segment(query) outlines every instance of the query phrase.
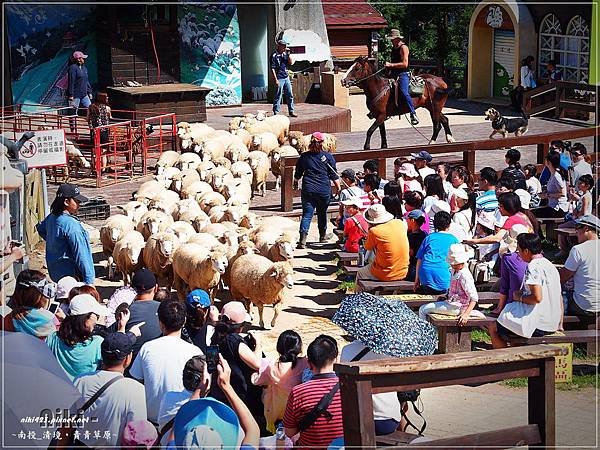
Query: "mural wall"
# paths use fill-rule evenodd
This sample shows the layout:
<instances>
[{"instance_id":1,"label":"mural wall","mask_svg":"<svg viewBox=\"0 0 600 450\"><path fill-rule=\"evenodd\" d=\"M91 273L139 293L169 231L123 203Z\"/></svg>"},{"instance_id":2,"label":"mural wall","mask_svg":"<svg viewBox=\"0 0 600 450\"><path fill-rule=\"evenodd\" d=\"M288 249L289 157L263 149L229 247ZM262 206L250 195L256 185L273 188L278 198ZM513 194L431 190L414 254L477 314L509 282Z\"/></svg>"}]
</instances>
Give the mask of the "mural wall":
<instances>
[{"instance_id":1,"label":"mural wall","mask_svg":"<svg viewBox=\"0 0 600 450\"><path fill-rule=\"evenodd\" d=\"M212 89L206 100L209 106L241 104L242 95L240 49L240 35L237 9L234 3L223 3L218 5L214 4L204 4L200 6L188 4L178 6L178 13L181 61L180 72L181 82L197 84Z\"/></svg>"},{"instance_id":2,"label":"mural wall","mask_svg":"<svg viewBox=\"0 0 600 450\"><path fill-rule=\"evenodd\" d=\"M70 56L75 50L80 50L89 55L86 62L92 87L97 83L96 46L93 28L95 7L91 5L62 4L58 5L11 4L6 6L11 64L11 78L14 103L41 103L59 106L66 105L65 89L67 85L66 75Z\"/></svg>"}]
</instances>

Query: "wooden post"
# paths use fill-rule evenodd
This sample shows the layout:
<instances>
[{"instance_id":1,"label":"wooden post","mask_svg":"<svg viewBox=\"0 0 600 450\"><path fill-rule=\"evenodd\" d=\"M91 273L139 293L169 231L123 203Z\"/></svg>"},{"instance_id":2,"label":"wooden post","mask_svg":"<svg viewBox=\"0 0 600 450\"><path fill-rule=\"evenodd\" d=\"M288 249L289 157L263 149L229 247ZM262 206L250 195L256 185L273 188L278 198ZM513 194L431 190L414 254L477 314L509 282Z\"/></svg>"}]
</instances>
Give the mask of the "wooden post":
<instances>
[{"instance_id":1,"label":"wooden post","mask_svg":"<svg viewBox=\"0 0 600 450\"><path fill-rule=\"evenodd\" d=\"M475 153L474 149L469 149L471 150L467 150L463 151L463 160L464 164L470 173L475 173Z\"/></svg>"},{"instance_id":2,"label":"wooden post","mask_svg":"<svg viewBox=\"0 0 600 450\"><path fill-rule=\"evenodd\" d=\"M537 164L544 164L545 156L547 155L549 147L549 143L545 142L543 143L538 143L537 146Z\"/></svg>"},{"instance_id":3,"label":"wooden post","mask_svg":"<svg viewBox=\"0 0 600 450\"><path fill-rule=\"evenodd\" d=\"M340 391L343 415L344 441L346 448L369 448L376 447L372 397L372 384L370 380L361 380L359 381L348 375L342 374L340 377Z\"/></svg>"},{"instance_id":4,"label":"wooden post","mask_svg":"<svg viewBox=\"0 0 600 450\"><path fill-rule=\"evenodd\" d=\"M386 171L387 169L386 164L387 160L384 158L378 160L378 174L382 179L386 179Z\"/></svg>"},{"instance_id":5,"label":"wooden post","mask_svg":"<svg viewBox=\"0 0 600 450\"><path fill-rule=\"evenodd\" d=\"M529 424L535 424L538 426L541 438L541 443L540 448L554 448L555 443L555 362L554 358L547 358L538 362L540 370L540 375L536 377L532 377L528 378L528 420Z\"/></svg>"},{"instance_id":6,"label":"wooden post","mask_svg":"<svg viewBox=\"0 0 600 450\"><path fill-rule=\"evenodd\" d=\"M282 211L288 212L293 210L293 172L294 168L284 166L282 160L282 166L281 193L281 199Z\"/></svg>"}]
</instances>

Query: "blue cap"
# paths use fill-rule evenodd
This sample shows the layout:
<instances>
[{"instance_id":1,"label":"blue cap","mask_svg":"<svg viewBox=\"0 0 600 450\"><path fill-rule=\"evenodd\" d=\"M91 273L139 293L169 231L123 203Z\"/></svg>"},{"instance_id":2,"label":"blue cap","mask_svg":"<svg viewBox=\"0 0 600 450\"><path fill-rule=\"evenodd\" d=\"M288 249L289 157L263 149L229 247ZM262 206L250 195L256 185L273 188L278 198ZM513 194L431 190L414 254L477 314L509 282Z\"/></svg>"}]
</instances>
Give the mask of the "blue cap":
<instances>
[{"instance_id":1,"label":"blue cap","mask_svg":"<svg viewBox=\"0 0 600 450\"><path fill-rule=\"evenodd\" d=\"M407 216L409 218L416 219L420 218L424 216L424 212L422 210L418 209L414 209L409 212Z\"/></svg>"},{"instance_id":2,"label":"blue cap","mask_svg":"<svg viewBox=\"0 0 600 450\"><path fill-rule=\"evenodd\" d=\"M189 306L194 308L198 306L203 307L201 308L206 308L210 307L212 303L210 297L206 291L201 289L195 289L188 294L186 298L186 302Z\"/></svg>"},{"instance_id":3,"label":"blue cap","mask_svg":"<svg viewBox=\"0 0 600 450\"><path fill-rule=\"evenodd\" d=\"M430 153L424 150L421 151L417 153L411 153L411 156L415 159L420 159L429 162L433 159Z\"/></svg>"},{"instance_id":4,"label":"blue cap","mask_svg":"<svg viewBox=\"0 0 600 450\"><path fill-rule=\"evenodd\" d=\"M136 341L136 336L132 333L113 332L105 336L101 346L101 353L103 357L112 360L122 360L133 351L133 346Z\"/></svg>"}]
</instances>

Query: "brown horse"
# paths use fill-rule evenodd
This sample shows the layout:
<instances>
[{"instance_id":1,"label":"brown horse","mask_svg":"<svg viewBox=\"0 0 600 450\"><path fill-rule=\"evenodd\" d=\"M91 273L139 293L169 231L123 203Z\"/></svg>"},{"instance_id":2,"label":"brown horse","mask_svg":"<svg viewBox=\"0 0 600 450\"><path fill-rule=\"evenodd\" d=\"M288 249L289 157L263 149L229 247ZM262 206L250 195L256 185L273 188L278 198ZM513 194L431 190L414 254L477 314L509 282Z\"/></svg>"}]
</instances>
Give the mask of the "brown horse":
<instances>
[{"instance_id":1,"label":"brown horse","mask_svg":"<svg viewBox=\"0 0 600 450\"><path fill-rule=\"evenodd\" d=\"M386 119L393 116L409 113L408 105L404 101L402 95L398 96L399 107L396 106L393 91L390 85L389 79L379 75L375 70L372 64L365 55L357 58L341 80L342 86L347 87L356 85L363 89L366 95L367 106L369 110L368 117L376 119L368 130L364 146L365 150L370 148L370 141L375 129L379 128L381 137L381 148L387 148L387 142L385 124ZM412 97L414 108L424 107L429 111L433 124L433 134L429 144L434 144L442 127L444 128L447 142L451 143L455 141L450 130L449 119L441 112L448 98L448 87L442 78L427 73L420 75L425 81L424 93L418 97Z\"/></svg>"}]
</instances>

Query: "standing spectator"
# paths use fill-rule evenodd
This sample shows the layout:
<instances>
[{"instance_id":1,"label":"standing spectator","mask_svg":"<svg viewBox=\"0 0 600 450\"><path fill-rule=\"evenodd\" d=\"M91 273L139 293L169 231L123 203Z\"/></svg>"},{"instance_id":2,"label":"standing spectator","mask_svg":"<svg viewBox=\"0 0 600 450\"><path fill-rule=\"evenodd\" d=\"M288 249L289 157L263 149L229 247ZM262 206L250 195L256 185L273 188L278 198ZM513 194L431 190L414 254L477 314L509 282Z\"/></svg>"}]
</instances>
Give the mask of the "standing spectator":
<instances>
[{"instance_id":1,"label":"standing spectator","mask_svg":"<svg viewBox=\"0 0 600 450\"><path fill-rule=\"evenodd\" d=\"M344 248L345 252L357 253L359 250L359 244L360 240L366 238L368 234L369 225L360 211L360 207L362 206L362 201L358 196L341 202L345 207L348 216L344 228L344 235L345 239Z\"/></svg>"},{"instance_id":2,"label":"standing spectator","mask_svg":"<svg viewBox=\"0 0 600 450\"><path fill-rule=\"evenodd\" d=\"M460 242L448 230L451 223L451 215L443 210L435 214L434 219L434 226L436 231L428 235L424 240L417 253L416 278L415 276L414 287L415 292L423 294L431 294L435 295L444 293L450 286L450 267L447 262L447 256L451 245Z\"/></svg>"},{"instance_id":3,"label":"standing spectator","mask_svg":"<svg viewBox=\"0 0 600 450\"><path fill-rule=\"evenodd\" d=\"M506 305L497 320L497 324L489 327L490 334L494 348L502 348L507 346L507 337L514 335L528 338L542 336L554 333L559 329L562 315L562 306L560 277L557 269L551 262L542 256L541 239L534 233L522 233L517 238L518 251L522 259L528 264L521 289L513 294L513 302Z\"/></svg>"},{"instance_id":4,"label":"standing spectator","mask_svg":"<svg viewBox=\"0 0 600 450\"><path fill-rule=\"evenodd\" d=\"M110 312L106 307L98 303L94 297L88 294L81 294L72 298L70 305L70 313L62 322L58 331L48 336L46 342L52 352L71 380L80 375L97 370L101 361L101 355L100 348L103 341L102 337L93 334L94 328L99 318L107 316Z\"/></svg>"},{"instance_id":5,"label":"standing spectator","mask_svg":"<svg viewBox=\"0 0 600 450\"><path fill-rule=\"evenodd\" d=\"M408 273L409 249L406 224L401 219L394 219L393 215L386 211L384 206L378 204L370 207L365 214L365 219L370 225L364 249L375 252L374 261L358 270L356 277L358 291L358 280L364 280L395 281L404 279Z\"/></svg>"},{"instance_id":6,"label":"standing spectator","mask_svg":"<svg viewBox=\"0 0 600 450\"><path fill-rule=\"evenodd\" d=\"M294 62L291 56L290 52L287 48L287 42L281 38L277 43L276 51L271 56L271 71L274 77L276 88L276 92L274 96L273 109L273 114L279 114L281 101L284 94L287 98L288 113L290 117L298 117L295 112L293 92L290 78L287 70L292 66Z\"/></svg>"},{"instance_id":7,"label":"standing spectator","mask_svg":"<svg viewBox=\"0 0 600 450\"><path fill-rule=\"evenodd\" d=\"M557 70L557 64L556 60L552 59L547 62L546 68L547 72L547 81L550 83L554 83L554 82L562 80L562 76L561 72Z\"/></svg>"},{"instance_id":8,"label":"standing spectator","mask_svg":"<svg viewBox=\"0 0 600 450\"><path fill-rule=\"evenodd\" d=\"M326 335L320 335L309 345L307 350L308 364L313 374L313 378L309 381L294 387L289 395L284 416L284 425L286 435L291 438L300 433L296 446L314 449L326 447L335 439L343 435L343 428L341 404L338 378L333 370L333 366L338 357L338 348L335 339ZM309 414L321 399L333 392L334 394L332 400L325 408L326 414L321 414L311 423L304 423L303 419Z\"/></svg>"},{"instance_id":9,"label":"standing spectator","mask_svg":"<svg viewBox=\"0 0 600 450\"><path fill-rule=\"evenodd\" d=\"M409 281L414 281L416 275L417 253L422 243L427 235L421 228L427 216L420 210L416 209L409 212L406 219L408 234L407 234L409 245L409 266L406 278L405 279Z\"/></svg>"},{"instance_id":10,"label":"standing spectator","mask_svg":"<svg viewBox=\"0 0 600 450\"><path fill-rule=\"evenodd\" d=\"M480 170L479 190L480 188L481 193L476 200L476 209L478 213L482 211L485 212L493 212L498 208L498 204L495 190L498 179L496 170L490 167L485 167Z\"/></svg>"},{"instance_id":11,"label":"standing spectator","mask_svg":"<svg viewBox=\"0 0 600 450\"><path fill-rule=\"evenodd\" d=\"M535 59L530 55L521 61L520 76L520 83L510 94L512 107L518 111L522 111L523 95L524 91L534 88L537 86L534 73L534 63Z\"/></svg>"},{"instance_id":12,"label":"standing spectator","mask_svg":"<svg viewBox=\"0 0 600 450\"><path fill-rule=\"evenodd\" d=\"M519 163L521 156L520 152L516 149L510 148L505 155L505 162L509 166L502 171L501 177L509 177L515 179L515 189L527 189L525 175L521 169L520 163Z\"/></svg>"},{"instance_id":13,"label":"standing spectator","mask_svg":"<svg viewBox=\"0 0 600 450\"><path fill-rule=\"evenodd\" d=\"M534 208L540 206L540 195L542 191L542 187L540 182L536 175L537 175L537 170L536 166L532 164L528 164L523 168L526 179L526 183L527 189L531 196L531 202L530 207Z\"/></svg>"},{"instance_id":14,"label":"standing spectator","mask_svg":"<svg viewBox=\"0 0 600 450\"><path fill-rule=\"evenodd\" d=\"M309 229L315 210L317 214L319 235L319 242L327 242L327 210L331 197L331 182L333 182L337 192L340 192L340 182L336 170L336 163L331 153L324 151L322 146L324 138L323 134L315 131L312 135L308 151L301 154L297 162L294 175L294 188L297 189L299 180L302 179L302 218L300 224L300 237L297 248L305 248Z\"/></svg>"},{"instance_id":15,"label":"standing spectator","mask_svg":"<svg viewBox=\"0 0 600 450\"><path fill-rule=\"evenodd\" d=\"M158 309L158 318L163 336L145 343L131 366L130 375L144 384L148 416L148 420L157 424L160 404L166 392L183 390L182 374L184 366L191 357L202 354L199 348L181 339L181 330L185 322L185 306L176 300L168 300L161 303Z\"/></svg>"},{"instance_id":16,"label":"standing spectator","mask_svg":"<svg viewBox=\"0 0 600 450\"><path fill-rule=\"evenodd\" d=\"M356 175L353 169L345 169L341 174L341 178L343 183L346 187L341 190L339 194L339 211L337 219L335 221L336 228L342 230L344 229L345 220L348 218L348 214L342 203L345 200L355 197L359 197L365 194L363 190L356 184L357 180Z\"/></svg>"},{"instance_id":17,"label":"standing spectator","mask_svg":"<svg viewBox=\"0 0 600 450\"><path fill-rule=\"evenodd\" d=\"M428 166L428 165L433 159L430 153L424 150L417 153L411 153L411 155L414 159L414 165L423 181L429 175L435 174L437 172Z\"/></svg>"},{"instance_id":18,"label":"standing spectator","mask_svg":"<svg viewBox=\"0 0 600 450\"><path fill-rule=\"evenodd\" d=\"M567 184L565 180L567 179L567 174L560 166L560 154L556 153L549 153L546 158L545 164L546 168L550 171L551 175L547 185L546 193L541 196L548 198L548 206L535 209L534 213L536 217L551 217L555 218L564 217L568 211L569 207L567 196Z\"/></svg>"},{"instance_id":19,"label":"standing spectator","mask_svg":"<svg viewBox=\"0 0 600 450\"><path fill-rule=\"evenodd\" d=\"M401 183L399 178L399 183L402 187L402 193L410 191L417 192L422 192L422 186L419 180L420 175L415 168L414 164L408 163L403 163L401 167L398 172L402 179Z\"/></svg>"},{"instance_id":20,"label":"standing spectator","mask_svg":"<svg viewBox=\"0 0 600 450\"><path fill-rule=\"evenodd\" d=\"M201 349L202 353L206 354L206 348L210 343L215 330L214 325L218 319L218 310L212 304L210 297L207 292L201 289L196 289L187 294L185 302L187 315L185 327L183 328L184 337L187 341L192 343Z\"/></svg>"},{"instance_id":21,"label":"standing spectator","mask_svg":"<svg viewBox=\"0 0 600 450\"><path fill-rule=\"evenodd\" d=\"M69 66L68 73L68 84L67 93L70 106L74 109L74 114L77 115L79 107L87 108L91 105L92 89L89 80L88 72L85 66L85 59L89 56L80 51L75 51L72 55L73 63Z\"/></svg>"},{"instance_id":22,"label":"standing spectator","mask_svg":"<svg viewBox=\"0 0 600 450\"><path fill-rule=\"evenodd\" d=\"M598 261L598 255L600 255L600 241L598 237L600 230L600 220L594 215L585 215L576 221L576 231L579 244L572 248L564 265L560 272L560 281L562 285L573 279L573 290L566 293L567 301L567 313L579 316L595 317L600 311L600 300L598 296L600 289L600 271Z\"/></svg>"},{"instance_id":23,"label":"standing spectator","mask_svg":"<svg viewBox=\"0 0 600 450\"><path fill-rule=\"evenodd\" d=\"M87 424L83 427L92 433L91 439L84 442L90 447L118 446L125 427L128 422L136 420L146 420L147 416L144 386L136 380L124 377L125 369L132 363L132 351L135 335L131 333L114 332L107 335L101 345L102 368L92 373L82 375L74 380L74 385L82 394L82 404L88 400L105 385L112 383L86 411L89 416L98 419L95 423ZM92 432L97 430L102 432L97 439Z\"/></svg>"},{"instance_id":24,"label":"standing spectator","mask_svg":"<svg viewBox=\"0 0 600 450\"><path fill-rule=\"evenodd\" d=\"M265 415L268 430L274 433L276 422L283 420L285 409L290 392L293 388L301 383L303 371L308 368L307 357L300 357L302 350L302 341L300 336L296 331L286 330L279 335L276 346L279 357L277 361L270 361L266 364L262 364L260 371L252 376L253 385L266 386L263 395L263 401L265 408Z\"/></svg>"},{"instance_id":25,"label":"standing spectator","mask_svg":"<svg viewBox=\"0 0 600 450\"><path fill-rule=\"evenodd\" d=\"M591 166L585 159L587 155L587 149L582 143L576 143L571 147L570 152L572 163L572 170L571 181L573 186L577 186L577 182L582 175L588 175L592 176L593 174Z\"/></svg>"},{"instance_id":26,"label":"standing spectator","mask_svg":"<svg viewBox=\"0 0 600 450\"><path fill-rule=\"evenodd\" d=\"M51 212L36 228L41 237L46 241L46 261L49 274L52 280L57 281L66 276L72 276L90 285L94 285L95 273L89 236L78 219L74 217L78 210L81 203L88 202L87 198L80 193L79 187L65 183L59 186L55 199L51 205Z\"/></svg>"},{"instance_id":27,"label":"standing spectator","mask_svg":"<svg viewBox=\"0 0 600 450\"><path fill-rule=\"evenodd\" d=\"M108 103L108 95L103 92L98 92L94 101L88 109L87 115L87 119L90 130L91 147L95 147L95 136L97 132L99 135L99 144L102 146L98 149L103 155L110 152L110 147L105 145L109 142L109 128L104 128L100 130L96 130L97 127L109 125L112 117L111 113L111 109ZM102 156L101 159L102 168L106 168L107 172L114 169L111 167L107 167L107 156Z\"/></svg>"},{"instance_id":28,"label":"standing spectator","mask_svg":"<svg viewBox=\"0 0 600 450\"><path fill-rule=\"evenodd\" d=\"M161 327L159 322L158 311L161 303L155 300L154 297L158 286L154 274L149 270L144 268L135 272L132 278L132 287L136 290L137 295L133 302L129 305L130 317L127 323L127 331L131 327L140 323L145 323L141 330L141 335L136 341L133 347L133 357L135 362L137 354L145 343L161 336Z\"/></svg>"}]
</instances>

